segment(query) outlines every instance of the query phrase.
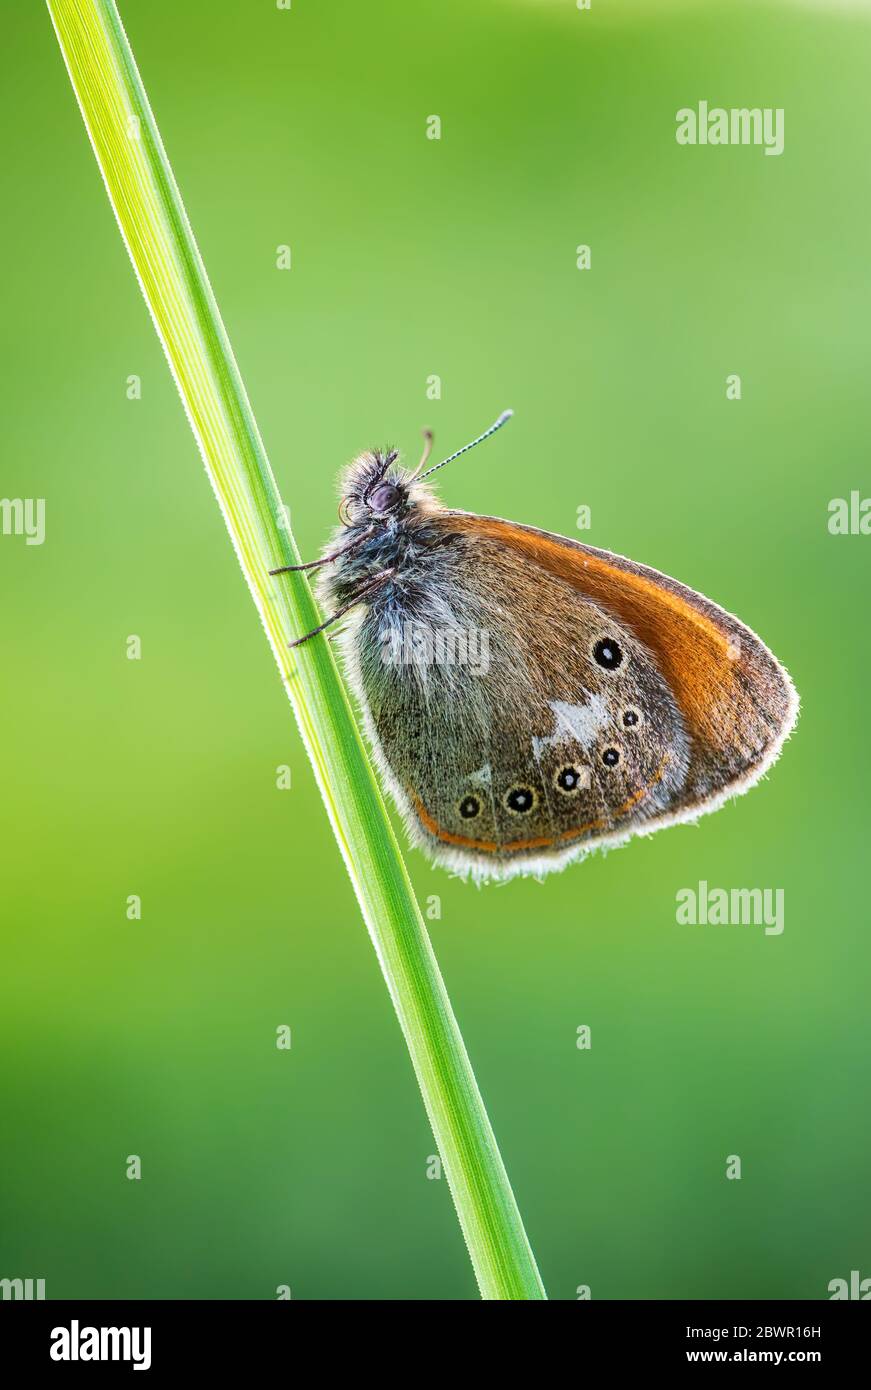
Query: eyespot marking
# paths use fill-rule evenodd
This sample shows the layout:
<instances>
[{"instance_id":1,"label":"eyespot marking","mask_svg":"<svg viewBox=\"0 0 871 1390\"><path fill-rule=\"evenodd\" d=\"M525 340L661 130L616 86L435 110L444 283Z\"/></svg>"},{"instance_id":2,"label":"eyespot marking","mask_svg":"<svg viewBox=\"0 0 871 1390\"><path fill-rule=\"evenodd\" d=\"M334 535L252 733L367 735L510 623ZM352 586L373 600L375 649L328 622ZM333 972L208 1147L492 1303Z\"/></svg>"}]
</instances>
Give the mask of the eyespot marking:
<instances>
[{"instance_id":1,"label":"eyespot marking","mask_svg":"<svg viewBox=\"0 0 871 1390\"><path fill-rule=\"evenodd\" d=\"M641 712L634 707L629 707L622 713L622 723L625 728L635 728L639 727L642 721Z\"/></svg>"},{"instance_id":2,"label":"eyespot marking","mask_svg":"<svg viewBox=\"0 0 871 1390\"><path fill-rule=\"evenodd\" d=\"M461 818L467 820L476 818L479 814L481 809L481 803L478 797L472 794L468 794L460 801L458 809Z\"/></svg>"},{"instance_id":3,"label":"eyespot marking","mask_svg":"<svg viewBox=\"0 0 871 1390\"><path fill-rule=\"evenodd\" d=\"M590 782L589 771L574 764L566 764L557 771L554 777L554 785L558 792L565 796L571 796L588 787Z\"/></svg>"},{"instance_id":4,"label":"eyespot marking","mask_svg":"<svg viewBox=\"0 0 871 1390\"><path fill-rule=\"evenodd\" d=\"M604 765L610 769L616 768L621 760L621 754L619 749L613 746L609 746L602 751L601 758Z\"/></svg>"},{"instance_id":5,"label":"eyespot marking","mask_svg":"<svg viewBox=\"0 0 871 1390\"><path fill-rule=\"evenodd\" d=\"M557 837L548 836L502 843L463 836L443 828L429 814L418 796L412 791L408 792L411 803L424 828L444 843L456 845L490 854L509 853L552 847L569 843L592 831L606 830L636 807L662 778L670 761L670 754L666 751L657 770L648 783L638 788L607 818L600 817L560 832Z\"/></svg>"},{"instance_id":6,"label":"eyespot marking","mask_svg":"<svg viewBox=\"0 0 871 1390\"><path fill-rule=\"evenodd\" d=\"M514 815L525 815L532 811L537 803L538 798L536 792L527 785L518 785L509 789L504 798L504 806Z\"/></svg>"},{"instance_id":7,"label":"eyespot marking","mask_svg":"<svg viewBox=\"0 0 871 1390\"><path fill-rule=\"evenodd\" d=\"M606 670L614 671L623 663L624 657L623 651L616 639L609 637L598 639L593 649L593 656L596 663Z\"/></svg>"}]
</instances>

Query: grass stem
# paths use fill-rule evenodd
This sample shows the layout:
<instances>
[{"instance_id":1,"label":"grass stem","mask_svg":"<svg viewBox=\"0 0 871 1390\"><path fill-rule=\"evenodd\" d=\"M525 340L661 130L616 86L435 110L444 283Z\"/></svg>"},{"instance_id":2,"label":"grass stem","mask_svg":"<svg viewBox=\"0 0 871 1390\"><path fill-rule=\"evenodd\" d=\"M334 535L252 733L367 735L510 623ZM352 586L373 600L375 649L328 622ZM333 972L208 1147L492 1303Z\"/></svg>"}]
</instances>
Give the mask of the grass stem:
<instances>
[{"instance_id":1,"label":"grass stem","mask_svg":"<svg viewBox=\"0 0 871 1390\"><path fill-rule=\"evenodd\" d=\"M543 1299L545 1294L509 1182L392 828L327 640L318 638L292 653L288 643L320 621L304 574L269 578L269 569L300 561L249 401L127 38L113 0L47 0L54 28L118 225L172 372L234 548L281 673L337 841L397 1013L436 1140L482 1296L488 1299Z\"/></svg>"}]
</instances>

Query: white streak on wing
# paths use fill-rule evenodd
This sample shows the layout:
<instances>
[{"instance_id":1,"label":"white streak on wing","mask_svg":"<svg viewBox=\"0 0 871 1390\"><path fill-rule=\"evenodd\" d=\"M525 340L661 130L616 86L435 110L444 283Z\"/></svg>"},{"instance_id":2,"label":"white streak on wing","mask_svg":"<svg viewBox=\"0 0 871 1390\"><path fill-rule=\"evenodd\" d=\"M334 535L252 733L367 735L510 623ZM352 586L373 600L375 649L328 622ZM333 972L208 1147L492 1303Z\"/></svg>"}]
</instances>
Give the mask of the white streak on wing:
<instances>
[{"instance_id":1,"label":"white streak on wing","mask_svg":"<svg viewBox=\"0 0 871 1390\"><path fill-rule=\"evenodd\" d=\"M492 778L491 764L489 762L476 771L470 774L467 780L471 785L486 786L490 785Z\"/></svg>"},{"instance_id":2,"label":"white streak on wing","mask_svg":"<svg viewBox=\"0 0 871 1390\"><path fill-rule=\"evenodd\" d=\"M561 701L551 701L550 706L555 716L555 728L551 735L533 739L533 747L537 758L542 750L571 738L579 743L585 750L589 748L603 728L608 724L610 716L608 704L602 695L594 693L584 705L574 705Z\"/></svg>"}]
</instances>

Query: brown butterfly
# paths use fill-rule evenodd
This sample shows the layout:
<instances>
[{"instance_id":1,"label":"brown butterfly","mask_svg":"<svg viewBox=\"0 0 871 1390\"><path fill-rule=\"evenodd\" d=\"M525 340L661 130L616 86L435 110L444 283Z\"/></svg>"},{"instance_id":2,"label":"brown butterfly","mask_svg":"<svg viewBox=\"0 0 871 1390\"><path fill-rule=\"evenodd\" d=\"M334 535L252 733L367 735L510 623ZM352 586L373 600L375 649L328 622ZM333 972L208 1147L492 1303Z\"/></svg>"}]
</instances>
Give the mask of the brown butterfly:
<instances>
[{"instance_id":1,"label":"brown butterfly","mask_svg":"<svg viewBox=\"0 0 871 1390\"><path fill-rule=\"evenodd\" d=\"M485 433L425 473L432 437L414 474L398 468L396 450L363 453L347 470L342 483L341 525L323 558L298 569L322 569L321 596L337 612L293 645L307 641L346 614L352 615L343 636L345 663L379 767L415 841L433 860L478 879L545 873L604 846L709 812L757 781L775 760L797 717L798 697L786 671L750 629L695 591L648 567L541 529L443 508L422 480L495 432L512 414L506 411Z\"/></svg>"}]
</instances>

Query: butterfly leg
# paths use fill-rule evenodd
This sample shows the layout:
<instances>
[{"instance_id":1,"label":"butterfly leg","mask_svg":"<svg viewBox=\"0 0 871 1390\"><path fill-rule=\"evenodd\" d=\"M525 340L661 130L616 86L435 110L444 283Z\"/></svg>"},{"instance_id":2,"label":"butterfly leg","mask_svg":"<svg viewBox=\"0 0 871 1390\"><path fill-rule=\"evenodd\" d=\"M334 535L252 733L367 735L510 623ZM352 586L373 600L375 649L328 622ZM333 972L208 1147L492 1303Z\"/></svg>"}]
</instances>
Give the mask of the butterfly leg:
<instances>
[{"instance_id":1,"label":"butterfly leg","mask_svg":"<svg viewBox=\"0 0 871 1390\"><path fill-rule=\"evenodd\" d=\"M284 573L305 571L316 569L330 563L341 556L355 550L374 533L374 526L370 526L362 535L317 560L302 564L284 566L267 571L271 577Z\"/></svg>"},{"instance_id":2,"label":"butterfly leg","mask_svg":"<svg viewBox=\"0 0 871 1390\"><path fill-rule=\"evenodd\" d=\"M396 571L392 568L388 568L370 577L354 595L351 599L325 621L306 634L290 643L289 647L294 648L301 645L331 626L366 597L368 593L393 576Z\"/></svg>"}]
</instances>

